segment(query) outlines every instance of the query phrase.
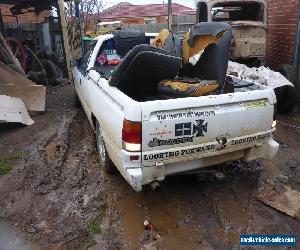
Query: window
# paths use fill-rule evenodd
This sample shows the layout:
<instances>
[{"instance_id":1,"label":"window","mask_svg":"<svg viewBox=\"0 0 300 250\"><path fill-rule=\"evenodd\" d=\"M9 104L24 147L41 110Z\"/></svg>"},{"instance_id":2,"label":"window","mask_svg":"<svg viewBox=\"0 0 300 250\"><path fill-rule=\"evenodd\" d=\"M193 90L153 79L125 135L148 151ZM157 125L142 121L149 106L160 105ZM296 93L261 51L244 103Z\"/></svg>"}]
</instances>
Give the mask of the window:
<instances>
[{"instance_id":1,"label":"window","mask_svg":"<svg viewBox=\"0 0 300 250\"><path fill-rule=\"evenodd\" d=\"M264 5L258 2L224 2L226 3L221 3L213 5L211 16L212 14L212 21L220 22L227 21L252 21L263 22L264 18Z\"/></svg>"},{"instance_id":2,"label":"window","mask_svg":"<svg viewBox=\"0 0 300 250\"><path fill-rule=\"evenodd\" d=\"M154 23L156 23L156 18L154 17L148 17L144 18L144 20L145 24Z\"/></svg>"},{"instance_id":3,"label":"window","mask_svg":"<svg viewBox=\"0 0 300 250\"><path fill-rule=\"evenodd\" d=\"M96 41L92 41L86 49L79 61L78 68L82 73L83 74L87 73L86 72L87 65L88 65L91 54L92 53L94 48L96 44Z\"/></svg>"}]
</instances>

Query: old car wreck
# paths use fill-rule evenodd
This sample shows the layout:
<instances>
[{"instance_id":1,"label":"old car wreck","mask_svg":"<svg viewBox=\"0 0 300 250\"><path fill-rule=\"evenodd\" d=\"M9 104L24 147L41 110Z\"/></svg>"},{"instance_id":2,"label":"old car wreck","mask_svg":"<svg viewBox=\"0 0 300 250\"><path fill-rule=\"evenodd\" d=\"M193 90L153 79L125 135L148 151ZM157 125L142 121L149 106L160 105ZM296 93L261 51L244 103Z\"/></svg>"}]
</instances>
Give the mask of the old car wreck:
<instances>
[{"instance_id":1,"label":"old car wreck","mask_svg":"<svg viewBox=\"0 0 300 250\"><path fill-rule=\"evenodd\" d=\"M231 49L231 60L246 64L249 66L258 66L262 64L265 56L266 50L267 26L267 0L229 0L231 1L223 0L201 0L197 6L197 22L204 22L210 21L219 22L226 22L230 24L232 28L233 38Z\"/></svg>"},{"instance_id":2,"label":"old car wreck","mask_svg":"<svg viewBox=\"0 0 300 250\"><path fill-rule=\"evenodd\" d=\"M231 66L235 66L235 70L232 71L233 67L230 67L228 74L240 72L242 68L245 69L245 65L253 69L247 70L247 78L256 81L258 78L263 79L269 79L264 81L266 85L274 89L277 99L278 112L283 113L288 113L295 107L297 100L297 95L294 87L295 75L295 71L293 66L289 64L283 64L277 69L288 81L284 79L278 74L264 67L265 61L267 40L268 22L267 0L200 0L197 5L197 22L225 22L231 25L232 29L232 37L230 53L230 60L236 63L230 63ZM244 75L238 74L240 78Z\"/></svg>"}]
</instances>

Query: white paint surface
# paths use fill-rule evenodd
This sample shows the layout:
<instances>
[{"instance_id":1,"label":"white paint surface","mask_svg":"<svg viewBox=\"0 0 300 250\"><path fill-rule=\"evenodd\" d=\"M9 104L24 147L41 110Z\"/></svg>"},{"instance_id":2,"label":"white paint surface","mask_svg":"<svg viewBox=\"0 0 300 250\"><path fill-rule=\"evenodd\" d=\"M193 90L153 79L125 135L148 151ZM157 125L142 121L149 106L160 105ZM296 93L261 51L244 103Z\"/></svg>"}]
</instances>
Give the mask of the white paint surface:
<instances>
[{"instance_id":1,"label":"white paint surface","mask_svg":"<svg viewBox=\"0 0 300 250\"><path fill-rule=\"evenodd\" d=\"M0 123L9 123L7 122L16 123L21 123L25 125L32 125L34 122L30 117L25 106L24 102L19 98L12 97L4 95L0 95Z\"/></svg>"}]
</instances>

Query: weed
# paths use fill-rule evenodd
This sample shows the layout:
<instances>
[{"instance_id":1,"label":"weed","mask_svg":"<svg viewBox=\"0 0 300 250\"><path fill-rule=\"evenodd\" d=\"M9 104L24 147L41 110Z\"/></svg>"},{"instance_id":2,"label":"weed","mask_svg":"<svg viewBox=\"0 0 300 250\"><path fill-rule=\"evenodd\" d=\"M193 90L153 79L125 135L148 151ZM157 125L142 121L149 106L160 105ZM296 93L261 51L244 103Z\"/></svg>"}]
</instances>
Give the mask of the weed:
<instances>
[{"instance_id":1,"label":"weed","mask_svg":"<svg viewBox=\"0 0 300 250\"><path fill-rule=\"evenodd\" d=\"M95 221L91 221L88 226L88 228L91 233L95 235L96 234L101 234L102 232L101 228L97 222Z\"/></svg>"},{"instance_id":2,"label":"weed","mask_svg":"<svg viewBox=\"0 0 300 250\"><path fill-rule=\"evenodd\" d=\"M16 160L21 159L23 156L23 152L19 151L18 151L14 154L13 159Z\"/></svg>"},{"instance_id":3,"label":"weed","mask_svg":"<svg viewBox=\"0 0 300 250\"><path fill-rule=\"evenodd\" d=\"M8 161L17 160L21 159L24 155L24 153L20 151L18 151L13 154L2 158L2 161Z\"/></svg>"},{"instance_id":4,"label":"weed","mask_svg":"<svg viewBox=\"0 0 300 250\"><path fill-rule=\"evenodd\" d=\"M9 171L11 170L11 167L5 163L1 162L0 163L0 175L6 174L10 172Z\"/></svg>"}]
</instances>

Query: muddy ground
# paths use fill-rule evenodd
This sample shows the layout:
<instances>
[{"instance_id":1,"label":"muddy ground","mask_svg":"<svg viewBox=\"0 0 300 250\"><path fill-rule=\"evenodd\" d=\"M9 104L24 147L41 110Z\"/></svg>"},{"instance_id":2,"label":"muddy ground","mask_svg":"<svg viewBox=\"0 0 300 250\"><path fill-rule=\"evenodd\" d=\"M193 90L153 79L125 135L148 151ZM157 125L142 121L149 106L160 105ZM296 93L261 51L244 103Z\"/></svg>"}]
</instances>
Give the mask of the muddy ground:
<instances>
[{"instance_id":1,"label":"muddy ground","mask_svg":"<svg viewBox=\"0 0 300 250\"><path fill-rule=\"evenodd\" d=\"M2 169L0 176L0 220L24 231L25 237L41 249L138 249L143 245L145 249L151 249L151 242L156 241L152 248L167 249L239 249L239 235L245 233L261 233L300 234L299 221L265 205L256 199L257 194L262 191L269 182L283 182L300 192L300 129L279 124L275 137L280 144L280 151L274 162L263 162L257 161L247 164L236 162L220 166L226 175L224 181L217 181L210 178L200 178L196 175L169 177L161 186L161 190L156 193L146 187L140 194L133 191L120 175L109 176L105 174L99 164L93 132L82 110L74 107L74 92L71 85L49 89L46 113L34 116L35 124L31 126L0 126L0 165ZM300 115L281 116L277 119L300 126ZM146 218L153 224L154 231L144 231L143 223Z\"/></svg>"}]
</instances>

